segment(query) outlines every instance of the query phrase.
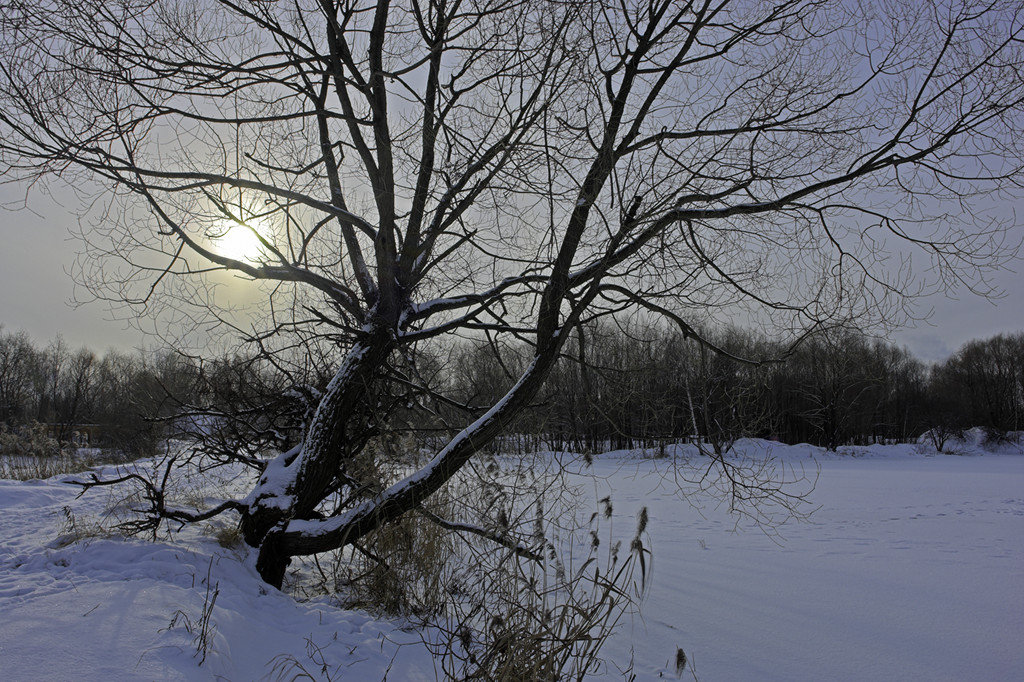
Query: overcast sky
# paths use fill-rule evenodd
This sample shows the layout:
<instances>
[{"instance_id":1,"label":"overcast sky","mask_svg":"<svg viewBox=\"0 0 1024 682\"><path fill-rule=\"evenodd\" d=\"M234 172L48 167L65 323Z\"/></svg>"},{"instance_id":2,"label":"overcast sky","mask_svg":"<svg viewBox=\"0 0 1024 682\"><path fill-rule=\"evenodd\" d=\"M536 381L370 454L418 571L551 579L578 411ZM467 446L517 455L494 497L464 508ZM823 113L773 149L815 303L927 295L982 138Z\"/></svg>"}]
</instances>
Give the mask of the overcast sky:
<instances>
[{"instance_id":1,"label":"overcast sky","mask_svg":"<svg viewBox=\"0 0 1024 682\"><path fill-rule=\"evenodd\" d=\"M105 303L95 302L76 307L71 304L76 290L69 272L81 244L68 231L77 224L72 212L44 194L36 192L30 195L30 210L0 210L0 232L3 236L3 248L0 252L0 321L5 331L26 330L41 346L60 333L73 347L84 346L101 352L109 348L127 350L157 344L156 340L144 336L123 321L116 320ZM1014 263L1017 272L999 272L993 279L1006 293L1001 300L989 301L965 292L957 299L934 296L922 302L918 314L934 309L930 324L923 323L895 334L893 340L908 347L924 361L942 360L966 341L999 333L1024 330L1024 260ZM19 202L23 194L14 188L0 188L0 202L6 205Z\"/></svg>"},{"instance_id":2,"label":"overcast sky","mask_svg":"<svg viewBox=\"0 0 1024 682\"><path fill-rule=\"evenodd\" d=\"M59 333L73 346L87 346L99 352L112 347L126 350L145 345L145 339L125 323L114 321L107 307L99 302L76 308L70 304L76 292L69 271L82 245L70 235L70 228L77 225L73 215L66 209L44 195L34 193L30 202L31 210L11 210L10 205L18 202L23 195L15 188L0 188L0 200L7 208L0 212L0 233L3 237L3 248L0 253L0 322L6 331L26 330L38 344L44 344Z\"/></svg>"}]
</instances>

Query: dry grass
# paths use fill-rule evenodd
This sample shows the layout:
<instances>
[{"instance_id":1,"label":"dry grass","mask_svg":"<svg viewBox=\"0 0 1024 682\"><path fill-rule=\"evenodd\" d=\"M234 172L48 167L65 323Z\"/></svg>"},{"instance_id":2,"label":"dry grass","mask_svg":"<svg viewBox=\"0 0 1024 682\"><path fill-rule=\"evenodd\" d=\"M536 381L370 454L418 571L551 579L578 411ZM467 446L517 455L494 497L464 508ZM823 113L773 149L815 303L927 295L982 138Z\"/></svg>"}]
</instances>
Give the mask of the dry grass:
<instances>
[{"instance_id":1,"label":"dry grass","mask_svg":"<svg viewBox=\"0 0 1024 682\"><path fill-rule=\"evenodd\" d=\"M408 618L422 627L424 641L437 658L445 678L492 681L581 679L601 668L600 648L625 612L634 607L642 593L649 554L642 541L643 527L622 543L612 538L610 500L603 501L605 514L583 515L579 493L567 484L558 462L506 461L485 457L475 461L425 504L427 511L449 522L470 523L516 541L543 558L537 562L479 535L445 529L420 514L412 513L364 538L357 547L321 555L299 564L290 577L290 589L306 596L331 593L343 607ZM379 462L408 462L409 458L378 451L361 473L370 488L388 484L401 474L402 465L383 471ZM585 556L572 556L572 547L588 547Z\"/></svg>"},{"instance_id":2,"label":"dry grass","mask_svg":"<svg viewBox=\"0 0 1024 682\"><path fill-rule=\"evenodd\" d=\"M57 475L81 472L94 464L92 458L75 456L71 451L62 449L59 442L48 435L44 424L31 424L12 431L5 425L0 427L0 478L14 479L23 481L49 478Z\"/></svg>"},{"instance_id":3,"label":"dry grass","mask_svg":"<svg viewBox=\"0 0 1024 682\"><path fill-rule=\"evenodd\" d=\"M54 549L65 547L74 543L93 538L107 538L117 535L114 531L92 518L79 518L69 506L62 506L60 514L60 527L56 538L48 546Z\"/></svg>"},{"instance_id":4,"label":"dry grass","mask_svg":"<svg viewBox=\"0 0 1024 682\"><path fill-rule=\"evenodd\" d=\"M578 506L563 507L557 516L546 516L553 510L542 503L535 506L534 537L543 549L544 560L538 563L525 561L507 552L499 552L476 545L462 566L461 581L464 591L451 601L442 622L434 624L440 636L428 643L442 663L446 678L493 682L579 680L602 670L601 648L624 614L637 605L644 589L649 551L642 542L646 532L646 510L642 514L627 553L611 532L611 500L602 500L606 514L593 514L587 523L572 524ZM573 547L587 546L582 555L573 555Z\"/></svg>"},{"instance_id":5,"label":"dry grass","mask_svg":"<svg viewBox=\"0 0 1024 682\"><path fill-rule=\"evenodd\" d=\"M79 473L97 465L97 461L92 457L75 456L66 452L61 452L56 455L0 455L0 478L11 479L25 481L48 478L60 475Z\"/></svg>"},{"instance_id":6,"label":"dry grass","mask_svg":"<svg viewBox=\"0 0 1024 682\"><path fill-rule=\"evenodd\" d=\"M309 569L304 580L300 571L293 575L292 588L307 596L326 594L333 595L344 608L360 608L379 615L429 618L444 609L444 586L451 566L457 559L458 540L451 533L417 514L407 514L394 523L388 524L369 534L355 546L313 557L304 565ZM368 494L387 486L406 472L413 448L410 443L382 437L369 443L350 471L363 484ZM446 519L452 512L451 495L443 492L434 496L424 508Z\"/></svg>"},{"instance_id":7,"label":"dry grass","mask_svg":"<svg viewBox=\"0 0 1024 682\"><path fill-rule=\"evenodd\" d=\"M239 524L227 526L218 526L212 528L212 534L220 546L226 549L234 549L242 546L243 542L243 536Z\"/></svg>"}]
</instances>

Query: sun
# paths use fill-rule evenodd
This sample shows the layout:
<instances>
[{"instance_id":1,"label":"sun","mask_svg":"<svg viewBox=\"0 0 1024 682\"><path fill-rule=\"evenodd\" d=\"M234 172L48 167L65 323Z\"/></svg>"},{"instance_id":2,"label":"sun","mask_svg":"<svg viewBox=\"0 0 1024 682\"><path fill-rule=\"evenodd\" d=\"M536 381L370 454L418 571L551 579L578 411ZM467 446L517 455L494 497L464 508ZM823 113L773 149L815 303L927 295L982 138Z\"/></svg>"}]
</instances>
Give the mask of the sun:
<instances>
[{"instance_id":1,"label":"sun","mask_svg":"<svg viewBox=\"0 0 1024 682\"><path fill-rule=\"evenodd\" d=\"M213 242L216 246L219 253L232 259L254 262L259 261L264 251L263 246L250 227L236 222L224 223L213 237Z\"/></svg>"}]
</instances>

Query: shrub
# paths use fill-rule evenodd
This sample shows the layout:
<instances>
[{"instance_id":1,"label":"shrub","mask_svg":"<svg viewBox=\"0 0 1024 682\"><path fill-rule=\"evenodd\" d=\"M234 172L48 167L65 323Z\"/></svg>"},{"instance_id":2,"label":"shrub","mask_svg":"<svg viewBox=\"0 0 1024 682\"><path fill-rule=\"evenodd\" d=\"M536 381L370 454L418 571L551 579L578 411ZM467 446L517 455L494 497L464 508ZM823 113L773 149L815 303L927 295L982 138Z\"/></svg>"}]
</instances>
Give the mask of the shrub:
<instances>
[{"instance_id":1,"label":"shrub","mask_svg":"<svg viewBox=\"0 0 1024 682\"><path fill-rule=\"evenodd\" d=\"M32 422L11 431L6 425L0 426L0 454L15 455L26 457L59 457L62 453L60 443L55 439L49 436L46 425L36 422Z\"/></svg>"}]
</instances>

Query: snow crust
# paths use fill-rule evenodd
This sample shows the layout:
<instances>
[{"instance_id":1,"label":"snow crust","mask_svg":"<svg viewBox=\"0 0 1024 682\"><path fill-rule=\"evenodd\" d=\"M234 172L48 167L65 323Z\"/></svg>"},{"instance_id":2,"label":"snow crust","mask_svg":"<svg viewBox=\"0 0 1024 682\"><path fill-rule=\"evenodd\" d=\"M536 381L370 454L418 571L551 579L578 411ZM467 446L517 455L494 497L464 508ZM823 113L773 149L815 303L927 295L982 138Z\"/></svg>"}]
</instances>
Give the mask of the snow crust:
<instances>
[{"instance_id":1,"label":"snow crust","mask_svg":"<svg viewBox=\"0 0 1024 682\"><path fill-rule=\"evenodd\" d=\"M808 522L783 526L775 539L741 524L710 499L699 509L678 496L669 459L650 459L651 452L622 451L596 457L592 467L580 466L580 483L593 490L595 500L609 493L615 505L615 528L631 534L639 507L648 507L653 577L639 617L625 620L603 653L621 666L631 661L637 680L673 679L676 647L686 651L700 680L1024 680L1024 470L1024 457L1015 445L987 451L971 435L957 445L962 456L940 455L925 444L844 448L833 454L809 445L788 446L762 441L740 441L737 457L771 457L790 466L821 464L820 476L810 501L819 507ZM245 549L224 549L199 528L155 542L96 537L74 542L60 534L65 506L81 519L100 512L109 500L99 493L75 499L77 489L56 480L0 483L0 677L5 680L74 679L78 680L279 679L273 667L292 657L319 678L318 655L336 680L434 680L435 667L418 634L404 623L337 608L324 599L303 602L264 586L253 568L255 557ZM204 610L207 572L219 595L211 611L213 633L205 663L200 667L194 637L181 623L168 627L178 611L195 623ZM694 454L690 445L668 449L679 458ZM598 679L623 679L610 665Z\"/></svg>"}]
</instances>

